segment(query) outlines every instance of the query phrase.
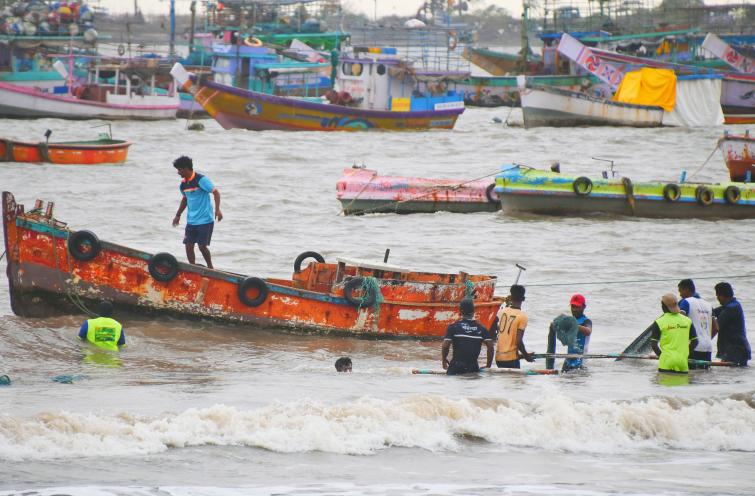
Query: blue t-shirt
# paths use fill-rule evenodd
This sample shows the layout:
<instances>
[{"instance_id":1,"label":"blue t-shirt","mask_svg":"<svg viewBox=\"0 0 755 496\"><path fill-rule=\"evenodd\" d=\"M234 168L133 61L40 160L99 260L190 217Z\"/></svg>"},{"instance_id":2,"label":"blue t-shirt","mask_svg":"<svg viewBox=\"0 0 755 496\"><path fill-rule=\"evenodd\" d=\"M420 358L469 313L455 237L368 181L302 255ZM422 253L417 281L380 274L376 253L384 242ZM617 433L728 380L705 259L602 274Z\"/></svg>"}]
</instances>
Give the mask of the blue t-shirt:
<instances>
[{"instance_id":1,"label":"blue t-shirt","mask_svg":"<svg viewBox=\"0 0 755 496\"><path fill-rule=\"evenodd\" d=\"M83 340L87 340L88 326L88 321L84 321L80 328L79 337ZM118 346L122 346L125 345L125 332L122 327L120 337L117 343Z\"/></svg>"},{"instance_id":2,"label":"blue t-shirt","mask_svg":"<svg viewBox=\"0 0 755 496\"><path fill-rule=\"evenodd\" d=\"M202 225L214 222L214 214L212 204L210 198L210 194L215 189L213 183L207 177L195 172L190 179L182 181L179 186L181 194L187 199L187 225Z\"/></svg>"},{"instance_id":3,"label":"blue t-shirt","mask_svg":"<svg viewBox=\"0 0 755 496\"><path fill-rule=\"evenodd\" d=\"M575 343L568 347L568 354L582 354L586 353L586 350L589 343L589 337L579 331L578 331L576 336ZM571 359L566 359L565 364L567 368L578 368L583 366L583 358L569 358ZM578 325L583 326L592 327L592 321L583 314L580 318L576 319Z\"/></svg>"}]
</instances>

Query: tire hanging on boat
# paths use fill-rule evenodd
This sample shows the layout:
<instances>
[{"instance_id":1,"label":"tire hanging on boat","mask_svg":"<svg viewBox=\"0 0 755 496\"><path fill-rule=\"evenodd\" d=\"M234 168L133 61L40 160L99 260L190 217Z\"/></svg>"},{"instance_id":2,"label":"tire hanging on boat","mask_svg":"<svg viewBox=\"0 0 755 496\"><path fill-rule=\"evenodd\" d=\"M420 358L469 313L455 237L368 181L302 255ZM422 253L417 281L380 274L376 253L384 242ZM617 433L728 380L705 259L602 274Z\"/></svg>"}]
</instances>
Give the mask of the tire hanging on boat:
<instances>
[{"instance_id":1,"label":"tire hanging on boat","mask_svg":"<svg viewBox=\"0 0 755 496\"><path fill-rule=\"evenodd\" d=\"M485 194L488 201L495 204L500 204L501 202L500 198L495 191L495 182L486 187Z\"/></svg>"},{"instance_id":2,"label":"tire hanging on boat","mask_svg":"<svg viewBox=\"0 0 755 496\"><path fill-rule=\"evenodd\" d=\"M697 187L695 193L695 197L698 203L704 206L708 206L712 204L714 199L714 193L712 189L706 186L701 185Z\"/></svg>"},{"instance_id":3,"label":"tire hanging on boat","mask_svg":"<svg viewBox=\"0 0 755 496\"><path fill-rule=\"evenodd\" d=\"M678 201L681 195L681 189L678 185L673 183L669 183L664 186L663 191L663 196L665 200L670 202L674 202Z\"/></svg>"},{"instance_id":4,"label":"tire hanging on boat","mask_svg":"<svg viewBox=\"0 0 755 496\"><path fill-rule=\"evenodd\" d=\"M737 186L731 185L724 190L724 197L727 203L732 205L736 204L740 201L741 197L741 190Z\"/></svg>"},{"instance_id":5,"label":"tire hanging on boat","mask_svg":"<svg viewBox=\"0 0 755 496\"><path fill-rule=\"evenodd\" d=\"M67 242L67 246L70 254L77 260L82 261L89 261L95 258L100 253L102 246L98 238L93 232L86 230L82 230L69 235Z\"/></svg>"},{"instance_id":6,"label":"tire hanging on boat","mask_svg":"<svg viewBox=\"0 0 755 496\"><path fill-rule=\"evenodd\" d=\"M169 282L177 276L179 270L177 259L172 254L165 252L160 252L151 257L148 262L148 270L151 276L156 280L162 282Z\"/></svg>"},{"instance_id":7,"label":"tire hanging on boat","mask_svg":"<svg viewBox=\"0 0 755 496\"><path fill-rule=\"evenodd\" d=\"M269 289L266 283L263 279L256 277L248 277L241 282L238 287L237 293L240 301L246 305L252 307L256 307L261 305L266 300L269 293ZM258 291L258 295L254 298L250 298L247 293L251 289L255 289Z\"/></svg>"},{"instance_id":8,"label":"tire hanging on boat","mask_svg":"<svg viewBox=\"0 0 755 496\"><path fill-rule=\"evenodd\" d=\"M320 263L324 263L324 257L320 254L314 251L306 251L297 256L294 262L294 272L298 274L301 270L301 266L303 261L309 258L313 258Z\"/></svg>"},{"instance_id":9,"label":"tire hanging on boat","mask_svg":"<svg viewBox=\"0 0 755 496\"><path fill-rule=\"evenodd\" d=\"M364 277L355 277L348 280L344 285L344 298L352 305L356 307L368 307L374 305L377 296L372 289L367 290L367 293L362 295L362 297L355 296L354 292L363 288L364 284Z\"/></svg>"},{"instance_id":10,"label":"tire hanging on boat","mask_svg":"<svg viewBox=\"0 0 755 496\"><path fill-rule=\"evenodd\" d=\"M592 190L593 185L592 181L588 178L584 176L580 176L574 180L572 185L574 193L580 196L586 196L590 194Z\"/></svg>"}]
</instances>

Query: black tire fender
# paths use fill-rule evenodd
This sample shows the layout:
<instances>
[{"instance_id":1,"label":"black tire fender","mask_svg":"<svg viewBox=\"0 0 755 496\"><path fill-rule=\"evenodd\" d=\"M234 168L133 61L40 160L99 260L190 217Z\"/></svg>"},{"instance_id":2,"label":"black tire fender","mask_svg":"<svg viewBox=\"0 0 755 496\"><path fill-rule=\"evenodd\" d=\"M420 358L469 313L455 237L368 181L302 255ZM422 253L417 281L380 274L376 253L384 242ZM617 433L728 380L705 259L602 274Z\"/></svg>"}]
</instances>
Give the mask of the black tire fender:
<instances>
[{"instance_id":1,"label":"black tire fender","mask_svg":"<svg viewBox=\"0 0 755 496\"><path fill-rule=\"evenodd\" d=\"M313 258L320 263L324 263L324 257L320 254L314 251L306 251L297 256L294 262L294 272L298 274L301 270L301 266L303 261L309 258Z\"/></svg>"},{"instance_id":2,"label":"black tire fender","mask_svg":"<svg viewBox=\"0 0 755 496\"><path fill-rule=\"evenodd\" d=\"M352 305L356 307L368 307L374 305L376 298L376 294L372 290L367 294L362 297L355 296L354 292L362 288L364 281L364 277L353 277L346 281L344 285L344 298Z\"/></svg>"},{"instance_id":3,"label":"black tire fender","mask_svg":"<svg viewBox=\"0 0 755 496\"><path fill-rule=\"evenodd\" d=\"M495 204L500 204L501 201L498 195L495 191L496 184L492 183L486 187L485 194L488 201Z\"/></svg>"},{"instance_id":4,"label":"black tire fender","mask_svg":"<svg viewBox=\"0 0 755 496\"><path fill-rule=\"evenodd\" d=\"M179 270L177 258L168 252L160 252L151 257L148 262L148 270L151 276L156 280L162 282L169 282L177 276Z\"/></svg>"},{"instance_id":5,"label":"black tire fender","mask_svg":"<svg viewBox=\"0 0 755 496\"><path fill-rule=\"evenodd\" d=\"M732 205L736 204L740 201L741 197L741 191L739 187L732 185L729 186L724 189L724 197L727 203L732 204Z\"/></svg>"},{"instance_id":6,"label":"black tire fender","mask_svg":"<svg viewBox=\"0 0 755 496\"><path fill-rule=\"evenodd\" d=\"M698 203L704 206L708 206L712 204L714 200L714 193L712 189L706 186L701 185L696 188L695 197Z\"/></svg>"},{"instance_id":7,"label":"black tire fender","mask_svg":"<svg viewBox=\"0 0 755 496\"><path fill-rule=\"evenodd\" d=\"M586 196L590 194L592 190L593 185L592 181L588 178L584 176L580 176L575 179L572 184L573 190L578 196Z\"/></svg>"},{"instance_id":8,"label":"black tire fender","mask_svg":"<svg viewBox=\"0 0 755 496\"><path fill-rule=\"evenodd\" d=\"M67 246L70 254L77 260L82 261L89 261L95 258L100 253L102 246L98 238L93 232L86 230L81 230L69 235L67 242Z\"/></svg>"},{"instance_id":9,"label":"black tire fender","mask_svg":"<svg viewBox=\"0 0 755 496\"><path fill-rule=\"evenodd\" d=\"M663 191L663 196L666 201L670 202L674 202L678 201L681 196L681 189L679 185L673 183L669 183L664 186Z\"/></svg>"},{"instance_id":10,"label":"black tire fender","mask_svg":"<svg viewBox=\"0 0 755 496\"><path fill-rule=\"evenodd\" d=\"M240 301L246 305L252 307L260 306L267 298L269 294L269 289L266 283L263 279L256 277L247 277L238 286L237 294ZM255 289L258 291L258 295L254 298L250 298L247 293L251 289Z\"/></svg>"}]
</instances>

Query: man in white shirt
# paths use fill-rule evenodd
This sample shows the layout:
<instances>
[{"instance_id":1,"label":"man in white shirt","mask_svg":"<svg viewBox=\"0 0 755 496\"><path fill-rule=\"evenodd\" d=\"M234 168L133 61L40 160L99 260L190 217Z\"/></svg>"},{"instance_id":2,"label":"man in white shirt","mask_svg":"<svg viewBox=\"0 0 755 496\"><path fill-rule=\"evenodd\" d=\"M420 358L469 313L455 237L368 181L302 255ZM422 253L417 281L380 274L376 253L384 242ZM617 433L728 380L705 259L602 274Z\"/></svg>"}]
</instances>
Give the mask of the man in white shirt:
<instances>
[{"instance_id":1,"label":"man in white shirt","mask_svg":"<svg viewBox=\"0 0 755 496\"><path fill-rule=\"evenodd\" d=\"M694 283L691 279L683 279L678 284L678 289L681 299L679 303L679 307L682 313L691 319L697 333L698 341L697 345L689 357L690 359L711 361L713 348L712 339L717 333L716 323L712 316L712 305L700 297L696 290ZM698 365L691 363L689 368L708 368L708 365Z\"/></svg>"}]
</instances>

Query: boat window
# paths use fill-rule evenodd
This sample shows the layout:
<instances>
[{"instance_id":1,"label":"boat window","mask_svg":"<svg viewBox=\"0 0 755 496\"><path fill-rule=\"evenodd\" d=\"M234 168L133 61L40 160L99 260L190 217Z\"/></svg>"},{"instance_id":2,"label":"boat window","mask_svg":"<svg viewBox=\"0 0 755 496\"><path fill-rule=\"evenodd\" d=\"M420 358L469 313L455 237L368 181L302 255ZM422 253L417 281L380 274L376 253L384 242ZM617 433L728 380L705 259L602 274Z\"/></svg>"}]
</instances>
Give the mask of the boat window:
<instances>
[{"instance_id":1,"label":"boat window","mask_svg":"<svg viewBox=\"0 0 755 496\"><path fill-rule=\"evenodd\" d=\"M385 65L381 64L378 64L377 69L377 74L379 75L383 75L387 72L386 71Z\"/></svg>"},{"instance_id":2,"label":"boat window","mask_svg":"<svg viewBox=\"0 0 755 496\"><path fill-rule=\"evenodd\" d=\"M350 63L343 63L342 68L342 70L343 74L348 76L352 75L352 64Z\"/></svg>"},{"instance_id":3,"label":"boat window","mask_svg":"<svg viewBox=\"0 0 755 496\"><path fill-rule=\"evenodd\" d=\"M352 74L355 76L361 76L363 67L361 63L354 63L352 69Z\"/></svg>"}]
</instances>

